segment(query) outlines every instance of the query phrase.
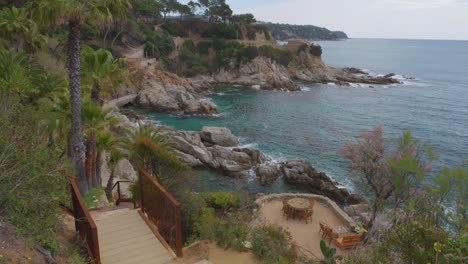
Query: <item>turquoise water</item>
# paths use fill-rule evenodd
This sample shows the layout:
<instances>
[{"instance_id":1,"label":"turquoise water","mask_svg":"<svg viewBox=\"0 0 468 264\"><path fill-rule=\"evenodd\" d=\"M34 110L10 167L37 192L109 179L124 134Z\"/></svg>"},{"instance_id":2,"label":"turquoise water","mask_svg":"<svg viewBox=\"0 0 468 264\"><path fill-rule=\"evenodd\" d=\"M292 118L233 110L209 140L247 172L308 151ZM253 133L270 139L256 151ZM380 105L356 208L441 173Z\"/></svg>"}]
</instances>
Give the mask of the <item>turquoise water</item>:
<instances>
[{"instance_id":1,"label":"turquoise water","mask_svg":"<svg viewBox=\"0 0 468 264\"><path fill-rule=\"evenodd\" d=\"M355 85L355 87L339 87L332 85L315 85L301 83L304 91L296 92L263 91L244 88L228 87L220 87L212 97L223 113L216 117L186 117L157 113L149 113L152 119L179 129L199 131L203 125L228 127L240 138L242 144L258 148L277 160L297 157L307 159L317 168L351 189L355 188L347 170L345 160L337 154L337 150L347 142L351 142L363 131L380 124L384 129L386 138L394 142L403 131L409 129L419 140L430 142L440 156L436 164L436 170L444 165L456 166L468 159L468 41L387 40L354 39L340 42L320 42L324 50L323 60L329 65L338 67L351 66L367 69L372 73L392 73L417 78L400 85L371 87L364 85ZM200 189L234 189L245 188L252 192L299 191L293 187L285 185L280 179L271 187L260 187L252 183L252 179L238 180L229 179L212 173L202 173Z\"/></svg>"}]
</instances>

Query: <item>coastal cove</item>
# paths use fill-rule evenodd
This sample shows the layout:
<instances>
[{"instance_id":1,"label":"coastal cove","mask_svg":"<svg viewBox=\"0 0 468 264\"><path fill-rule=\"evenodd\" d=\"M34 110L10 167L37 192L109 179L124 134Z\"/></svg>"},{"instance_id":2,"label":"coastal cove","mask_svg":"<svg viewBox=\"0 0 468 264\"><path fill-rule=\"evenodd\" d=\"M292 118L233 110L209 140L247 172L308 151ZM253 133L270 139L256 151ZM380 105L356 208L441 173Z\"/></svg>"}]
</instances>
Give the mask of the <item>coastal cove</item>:
<instances>
[{"instance_id":1,"label":"coastal cove","mask_svg":"<svg viewBox=\"0 0 468 264\"><path fill-rule=\"evenodd\" d=\"M376 125L382 125L387 139L393 144L403 131L409 129L419 140L430 142L437 152L440 160L435 164L437 170L441 165L456 166L468 158L467 107L467 88L462 85L468 81L466 62L468 58L468 42L392 40L370 40L358 39L336 42L320 42L324 50L323 59L329 65L338 67L349 66L372 69L372 72L389 72L414 77L414 80L407 80L402 84L371 87L367 85L354 84L350 87L342 87L329 84L313 84L299 83L303 91L295 92L267 91L233 86L219 86L210 98L218 107L221 114L214 116L179 116L171 114L148 112L142 112L153 120L181 130L200 131L203 126L220 126L229 128L236 136L240 137L241 145L257 148L275 160L281 161L290 158L303 158L309 161L317 170L322 171L349 189L355 189L347 170L346 163L336 152L343 145L354 140L363 131L369 129ZM257 179L253 176L243 179L233 179L218 175L213 172L202 171L199 186L193 188L203 190L247 190L252 193L262 192L266 193L292 191L303 191L292 185L285 184L281 178L272 185L264 187L258 184L251 184Z\"/></svg>"}]
</instances>

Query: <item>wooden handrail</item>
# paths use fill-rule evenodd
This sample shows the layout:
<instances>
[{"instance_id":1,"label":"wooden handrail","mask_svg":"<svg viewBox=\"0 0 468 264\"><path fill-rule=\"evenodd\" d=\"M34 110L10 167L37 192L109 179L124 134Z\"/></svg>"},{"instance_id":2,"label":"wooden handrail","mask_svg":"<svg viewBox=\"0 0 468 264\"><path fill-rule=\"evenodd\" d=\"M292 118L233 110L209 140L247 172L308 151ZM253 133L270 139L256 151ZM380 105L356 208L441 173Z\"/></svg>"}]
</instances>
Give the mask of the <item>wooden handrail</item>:
<instances>
[{"instance_id":1,"label":"wooden handrail","mask_svg":"<svg viewBox=\"0 0 468 264\"><path fill-rule=\"evenodd\" d=\"M120 183L132 183L132 181L124 180L120 180L122 181L118 181L113 185L112 190L114 190L117 185L117 190L118 198L115 202L117 206L122 202L126 202L133 203L135 209L136 207L136 201L135 203L134 199L128 198L122 198L121 196L121 192Z\"/></svg>"},{"instance_id":2,"label":"wooden handrail","mask_svg":"<svg viewBox=\"0 0 468 264\"><path fill-rule=\"evenodd\" d=\"M159 232L168 244L174 249L177 256L182 257L183 256L182 249L182 230L181 207L179 202L160 184L143 168L139 168L139 175L140 199L140 205L143 215L147 215L149 220L157 227Z\"/></svg>"},{"instance_id":3,"label":"wooden handrail","mask_svg":"<svg viewBox=\"0 0 468 264\"><path fill-rule=\"evenodd\" d=\"M75 177L65 171L62 171L62 174L70 180L70 185L72 204L72 213L75 220L75 228L79 235L85 242L88 253L94 264L101 264L99 247L97 227L87 208L86 207L78 187L75 181Z\"/></svg>"}]
</instances>

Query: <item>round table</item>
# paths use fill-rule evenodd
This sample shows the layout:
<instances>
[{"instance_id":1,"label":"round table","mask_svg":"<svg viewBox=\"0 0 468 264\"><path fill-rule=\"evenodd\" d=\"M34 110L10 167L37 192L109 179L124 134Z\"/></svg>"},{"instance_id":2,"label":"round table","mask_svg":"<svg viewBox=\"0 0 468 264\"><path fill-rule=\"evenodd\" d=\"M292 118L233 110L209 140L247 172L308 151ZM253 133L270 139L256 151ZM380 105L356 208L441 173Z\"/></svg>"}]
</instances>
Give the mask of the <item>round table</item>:
<instances>
[{"instance_id":1,"label":"round table","mask_svg":"<svg viewBox=\"0 0 468 264\"><path fill-rule=\"evenodd\" d=\"M294 210L303 211L301 210L306 210L311 208L311 205L308 199L302 198L293 198L287 201L288 206Z\"/></svg>"}]
</instances>

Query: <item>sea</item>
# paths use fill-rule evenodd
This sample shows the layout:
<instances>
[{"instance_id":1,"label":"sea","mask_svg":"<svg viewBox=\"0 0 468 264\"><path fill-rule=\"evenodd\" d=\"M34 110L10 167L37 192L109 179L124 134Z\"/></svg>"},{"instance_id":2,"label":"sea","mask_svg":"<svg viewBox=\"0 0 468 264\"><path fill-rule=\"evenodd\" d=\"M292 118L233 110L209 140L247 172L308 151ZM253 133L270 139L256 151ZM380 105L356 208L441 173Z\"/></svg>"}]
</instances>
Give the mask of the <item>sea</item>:
<instances>
[{"instance_id":1,"label":"sea","mask_svg":"<svg viewBox=\"0 0 468 264\"><path fill-rule=\"evenodd\" d=\"M300 82L302 90L298 92L270 91L258 90L247 87L219 86L209 99L217 104L222 113L216 116L179 116L170 114L145 112L148 117L157 122L183 130L199 131L204 126L222 126L228 128L241 139L241 144L246 147L258 148L274 161L298 158L306 159L317 169L326 173L333 179L353 191L362 192L355 176L349 170L347 161L336 152L345 144L355 142L363 131L371 130L375 126L382 126L390 151L395 148L398 138L408 129L419 141L429 143L439 156L434 165L434 172L428 176L427 183L431 182L433 175L444 166L452 167L460 165L468 160L468 41L429 40L363 39L351 39L342 41L317 41L323 48L323 61L331 67L358 67L374 75L393 73L404 83L393 85L378 85L354 84L348 88L331 84L312 84ZM286 183L281 178L269 186L259 186L253 173L245 179L233 179L208 170L197 171L192 184L195 191L243 191L251 193L302 192L307 190Z\"/></svg>"}]
</instances>

